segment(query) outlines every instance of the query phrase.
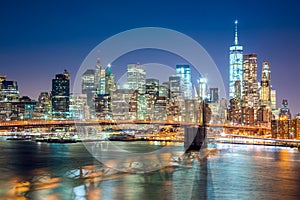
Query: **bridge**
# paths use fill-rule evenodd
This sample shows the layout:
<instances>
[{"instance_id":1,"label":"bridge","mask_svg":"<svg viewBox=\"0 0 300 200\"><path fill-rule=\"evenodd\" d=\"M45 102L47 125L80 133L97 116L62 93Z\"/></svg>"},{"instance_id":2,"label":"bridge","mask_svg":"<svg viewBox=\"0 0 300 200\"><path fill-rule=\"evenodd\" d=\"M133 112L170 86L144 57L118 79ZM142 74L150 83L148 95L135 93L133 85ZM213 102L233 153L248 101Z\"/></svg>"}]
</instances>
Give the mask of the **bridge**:
<instances>
[{"instance_id":1,"label":"bridge","mask_svg":"<svg viewBox=\"0 0 300 200\"><path fill-rule=\"evenodd\" d=\"M206 130L210 128L215 128L222 129L223 132L231 133L240 131L241 132L250 132L254 135L260 135L262 131L266 135L265 133L270 132L270 127L248 126L228 124L204 123L206 124L191 122L163 121L151 120L83 120L25 120L23 121L4 121L0 122L0 130L16 129L21 128L38 128L61 127L73 127L104 126L114 126L126 124L129 125L152 125L167 126L180 127L184 128L185 149L198 150L201 146L206 136Z\"/></svg>"},{"instance_id":2,"label":"bridge","mask_svg":"<svg viewBox=\"0 0 300 200\"><path fill-rule=\"evenodd\" d=\"M155 125L181 127L194 127L203 126L203 123L187 122L167 121L145 120L86 120L82 121L72 120L24 120L20 121L4 121L0 122L0 130L4 130L8 128L22 127L35 128L39 128L53 126L57 126L61 127L68 126L98 126L111 125L132 124L151 125ZM227 124L209 123L204 124L206 127L219 128L251 131L260 130L271 131L270 127L252 126Z\"/></svg>"}]
</instances>

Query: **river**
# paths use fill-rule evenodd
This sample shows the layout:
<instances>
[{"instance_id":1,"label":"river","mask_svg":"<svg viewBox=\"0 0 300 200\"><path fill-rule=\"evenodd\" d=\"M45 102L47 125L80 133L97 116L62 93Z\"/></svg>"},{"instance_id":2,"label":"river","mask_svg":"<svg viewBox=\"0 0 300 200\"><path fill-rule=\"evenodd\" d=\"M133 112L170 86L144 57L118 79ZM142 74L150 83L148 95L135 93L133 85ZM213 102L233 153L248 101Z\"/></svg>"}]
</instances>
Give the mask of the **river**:
<instances>
[{"instance_id":1,"label":"river","mask_svg":"<svg viewBox=\"0 0 300 200\"><path fill-rule=\"evenodd\" d=\"M176 160L160 169L144 173L125 170L112 169L101 164L99 157L92 155L82 143L66 144L57 144L39 143L28 141L7 141L3 137L0 141L0 199L126 199L245 199L300 199L300 152L296 149L279 147L251 145L221 144L216 144L216 150L208 156L200 160L193 157L186 156L184 161ZM183 150L183 144L177 143L139 142L114 142L114 146L134 152L151 152L168 146L179 152ZM161 156L153 157L150 157L158 160Z\"/></svg>"}]
</instances>

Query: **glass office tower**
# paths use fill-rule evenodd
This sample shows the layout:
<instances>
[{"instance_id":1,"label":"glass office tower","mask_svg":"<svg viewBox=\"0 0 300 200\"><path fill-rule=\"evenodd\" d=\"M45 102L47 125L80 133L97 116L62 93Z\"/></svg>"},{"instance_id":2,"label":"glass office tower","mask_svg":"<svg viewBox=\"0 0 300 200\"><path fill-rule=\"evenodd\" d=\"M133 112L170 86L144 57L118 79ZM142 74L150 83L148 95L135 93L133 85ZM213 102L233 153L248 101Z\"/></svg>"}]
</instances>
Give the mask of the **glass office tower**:
<instances>
[{"instance_id":1,"label":"glass office tower","mask_svg":"<svg viewBox=\"0 0 300 200\"><path fill-rule=\"evenodd\" d=\"M243 82L243 46L239 44L238 37L238 30L237 28L238 22L236 19L235 24L235 37L234 44L230 46L230 62L229 81L229 99L236 98L240 98L242 95L242 90L239 90L235 91L235 85L237 81L241 83Z\"/></svg>"}]
</instances>

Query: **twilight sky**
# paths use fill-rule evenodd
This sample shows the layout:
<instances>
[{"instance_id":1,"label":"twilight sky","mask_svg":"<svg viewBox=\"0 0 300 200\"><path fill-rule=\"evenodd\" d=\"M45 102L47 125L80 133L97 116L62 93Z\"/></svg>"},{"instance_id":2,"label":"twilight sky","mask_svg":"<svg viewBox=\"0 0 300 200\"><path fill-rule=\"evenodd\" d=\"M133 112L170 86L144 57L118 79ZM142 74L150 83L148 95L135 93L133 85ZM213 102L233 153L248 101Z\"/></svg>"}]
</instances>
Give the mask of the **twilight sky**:
<instances>
[{"instance_id":1,"label":"twilight sky","mask_svg":"<svg viewBox=\"0 0 300 200\"><path fill-rule=\"evenodd\" d=\"M168 28L184 33L197 41L206 49L217 65L223 77L226 88L228 90L229 64L229 46L233 43L234 20L239 19L239 36L240 42L244 47L244 53L258 53L258 78L261 79L261 63L268 60L271 64L272 82L273 88L277 90L277 101L278 106L284 97L288 99L293 115L300 111L300 94L299 89L300 81L299 77L300 73L300 28L299 1L281 1L277 0L263 1L235 1L231 0L209 1L162 1L154 0L148 1L136 0L118 1L114 0L100 1L41 1L26 0L28 1L2 0L0 7L0 74L6 75L8 80L17 80L21 95L27 95L35 99L41 91L51 91L51 79L66 68L71 74L71 78L75 77L76 73L84 59L91 50L101 42L111 36L123 31L134 28L151 26ZM127 63L149 61L141 55L137 58L130 56ZM176 62L167 55L165 59L171 59L165 63L175 66ZM124 66L119 66L112 70L118 71L118 67L124 71Z\"/></svg>"}]
</instances>

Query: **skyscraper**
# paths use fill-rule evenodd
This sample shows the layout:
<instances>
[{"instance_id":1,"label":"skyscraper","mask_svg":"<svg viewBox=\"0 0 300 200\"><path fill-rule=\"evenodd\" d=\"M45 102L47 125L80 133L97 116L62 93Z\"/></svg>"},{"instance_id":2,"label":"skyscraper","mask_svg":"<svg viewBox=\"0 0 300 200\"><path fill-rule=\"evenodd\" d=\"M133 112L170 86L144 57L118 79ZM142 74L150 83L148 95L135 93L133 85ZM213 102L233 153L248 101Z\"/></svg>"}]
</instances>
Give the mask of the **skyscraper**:
<instances>
[{"instance_id":1,"label":"skyscraper","mask_svg":"<svg viewBox=\"0 0 300 200\"><path fill-rule=\"evenodd\" d=\"M36 107L36 111L38 116L36 117L39 119L46 119L50 118L51 114L51 107L52 109L51 103L51 99L49 94L47 93L49 92L41 92L38 98L38 101Z\"/></svg>"},{"instance_id":2,"label":"skyscraper","mask_svg":"<svg viewBox=\"0 0 300 200\"><path fill-rule=\"evenodd\" d=\"M258 110L259 100L258 88L257 71L257 55L255 54L247 54L243 56L243 73L242 102L242 107L250 107L255 109L253 110Z\"/></svg>"},{"instance_id":3,"label":"skyscraper","mask_svg":"<svg viewBox=\"0 0 300 200\"><path fill-rule=\"evenodd\" d=\"M0 120L15 120L19 119L18 116L18 108L19 94L18 85L16 81L7 81L5 76L1 76L0 79L0 87L1 85L0 92Z\"/></svg>"},{"instance_id":4,"label":"skyscraper","mask_svg":"<svg viewBox=\"0 0 300 200\"><path fill-rule=\"evenodd\" d=\"M257 111L259 107L259 96L258 91L257 70L257 55L255 54L247 54L243 56L243 72L242 103L242 123L246 125L254 125L256 121L257 117Z\"/></svg>"},{"instance_id":5,"label":"skyscraper","mask_svg":"<svg viewBox=\"0 0 300 200\"><path fill-rule=\"evenodd\" d=\"M184 99L192 99L192 85L191 74L191 70L189 65L176 65L176 75L180 77L181 79L181 85Z\"/></svg>"},{"instance_id":6,"label":"skyscraper","mask_svg":"<svg viewBox=\"0 0 300 200\"><path fill-rule=\"evenodd\" d=\"M94 97L96 92L95 81L95 70L93 69L87 69L84 73L81 78L82 78L82 93L87 95L87 103L91 110L95 110L93 109L94 105Z\"/></svg>"},{"instance_id":7,"label":"skyscraper","mask_svg":"<svg viewBox=\"0 0 300 200\"><path fill-rule=\"evenodd\" d=\"M20 98L18 103L16 105L17 109L16 109L18 117L18 119L24 120L22 119L29 120L33 119L34 115L35 105L36 107L36 101L32 100L27 96L24 96Z\"/></svg>"},{"instance_id":8,"label":"skyscraper","mask_svg":"<svg viewBox=\"0 0 300 200\"><path fill-rule=\"evenodd\" d=\"M287 99L283 99L282 104L280 109L279 118L282 119L291 119L291 114L289 108Z\"/></svg>"},{"instance_id":9,"label":"skyscraper","mask_svg":"<svg viewBox=\"0 0 300 200\"><path fill-rule=\"evenodd\" d=\"M97 94L95 98L95 114L98 119L111 119L112 115L111 96L108 94Z\"/></svg>"},{"instance_id":10,"label":"skyscraper","mask_svg":"<svg viewBox=\"0 0 300 200\"><path fill-rule=\"evenodd\" d=\"M114 119L121 120L125 120L136 119L137 99L137 94L134 90L126 89L117 89L111 93L111 100L112 114Z\"/></svg>"},{"instance_id":11,"label":"skyscraper","mask_svg":"<svg viewBox=\"0 0 300 200\"><path fill-rule=\"evenodd\" d=\"M260 99L260 105L263 106L264 106L270 110L271 108L271 78L270 63L268 62L263 62L262 65L262 77L261 82Z\"/></svg>"},{"instance_id":12,"label":"skyscraper","mask_svg":"<svg viewBox=\"0 0 300 200\"><path fill-rule=\"evenodd\" d=\"M5 102L15 102L19 100L19 94L18 85L16 81L11 81L3 80L1 84L0 97L0 101Z\"/></svg>"},{"instance_id":13,"label":"skyscraper","mask_svg":"<svg viewBox=\"0 0 300 200\"><path fill-rule=\"evenodd\" d=\"M105 69L101 69L100 72L100 81L99 86L101 86L97 88L97 94L105 94L106 92L106 87L105 89L106 85L106 73Z\"/></svg>"},{"instance_id":14,"label":"skyscraper","mask_svg":"<svg viewBox=\"0 0 300 200\"><path fill-rule=\"evenodd\" d=\"M149 120L148 109L148 103L146 94L138 94L137 99L137 119L140 120Z\"/></svg>"},{"instance_id":15,"label":"skyscraper","mask_svg":"<svg viewBox=\"0 0 300 200\"><path fill-rule=\"evenodd\" d=\"M130 89L139 90L140 93L145 93L146 77L146 70L144 66L139 64L131 64L127 65L127 78L128 88Z\"/></svg>"},{"instance_id":16,"label":"skyscraper","mask_svg":"<svg viewBox=\"0 0 300 200\"><path fill-rule=\"evenodd\" d=\"M115 91L116 87L115 88L114 75L112 72L111 67L109 64L105 71L105 94L107 94L111 95L112 92Z\"/></svg>"},{"instance_id":17,"label":"skyscraper","mask_svg":"<svg viewBox=\"0 0 300 200\"><path fill-rule=\"evenodd\" d=\"M2 82L6 80L6 76L0 76L0 90L2 86Z\"/></svg>"},{"instance_id":18,"label":"skyscraper","mask_svg":"<svg viewBox=\"0 0 300 200\"><path fill-rule=\"evenodd\" d=\"M99 94L105 94L106 90L105 89L106 84L105 83L105 73L106 75L105 71L102 66L99 58L98 57L95 69L95 80L94 85L95 83L96 93Z\"/></svg>"},{"instance_id":19,"label":"skyscraper","mask_svg":"<svg viewBox=\"0 0 300 200\"><path fill-rule=\"evenodd\" d=\"M235 24L235 39L233 45L230 46L230 53L229 58L230 56L229 79L229 99L236 98L238 98L242 96L242 90L240 91L236 91L235 88L236 81L240 81L241 84L243 81L243 46L239 44L238 37L238 29L237 24L238 26L238 22L236 19Z\"/></svg>"},{"instance_id":20,"label":"skyscraper","mask_svg":"<svg viewBox=\"0 0 300 200\"><path fill-rule=\"evenodd\" d=\"M150 78L151 79L146 79L146 95L148 106L148 115L150 119L153 119L155 113L154 110L154 105L159 95L159 81L158 79Z\"/></svg>"},{"instance_id":21,"label":"skyscraper","mask_svg":"<svg viewBox=\"0 0 300 200\"><path fill-rule=\"evenodd\" d=\"M217 88L211 88L209 89L210 97L210 101L211 103L215 103L219 101L219 89Z\"/></svg>"},{"instance_id":22,"label":"skyscraper","mask_svg":"<svg viewBox=\"0 0 300 200\"><path fill-rule=\"evenodd\" d=\"M201 78L199 78L198 82L199 86L199 90L198 94L199 96L202 100L206 100L207 98L207 79L203 77Z\"/></svg>"},{"instance_id":23,"label":"skyscraper","mask_svg":"<svg viewBox=\"0 0 300 200\"><path fill-rule=\"evenodd\" d=\"M65 70L63 74L57 74L53 80L52 78L52 117L55 119L65 119L69 117L69 108L70 88L70 78L69 73Z\"/></svg>"},{"instance_id":24,"label":"skyscraper","mask_svg":"<svg viewBox=\"0 0 300 200\"><path fill-rule=\"evenodd\" d=\"M166 120L167 118L166 107L167 109L167 97L165 96L158 96L154 105L154 114L152 118L150 119L159 120Z\"/></svg>"},{"instance_id":25,"label":"skyscraper","mask_svg":"<svg viewBox=\"0 0 300 200\"><path fill-rule=\"evenodd\" d=\"M170 89L169 82L165 82L163 83L159 86L159 96L163 96L168 98L166 99L170 98L170 94L169 89L170 91L169 87Z\"/></svg>"},{"instance_id":26,"label":"skyscraper","mask_svg":"<svg viewBox=\"0 0 300 200\"><path fill-rule=\"evenodd\" d=\"M170 76L169 79L170 96L170 98L178 97L182 96L181 82L181 78L178 76Z\"/></svg>"},{"instance_id":27,"label":"skyscraper","mask_svg":"<svg viewBox=\"0 0 300 200\"><path fill-rule=\"evenodd\" d=\"M157 79L150 78L152 79L146 79L146 94L151 95L156 97L159 96L159 80Z\"/></svg>"},{"instance_id":28,"label":"skyscraper","mask_svg":"<svg viewBox=\"0 0 300 200\"><path fill-rule=\"evenodd\" d=\"M276 94L276 90L273 90L272 88L271 93L271 107L272 111L277 109L277 105Z\"/></svg>"},{"instance_id":29,"label":"skyscraper","mask_svg":"<svg viewBox=\"0 0 300 200\"><path fill-rule=\"evenodd\" d=\"M88 117L87 100L87 95L85 94L71 94L70 97L70 104L69 106L70 118L76 120L88 119L89 115Z\"/></svg>"}]
</instances>

